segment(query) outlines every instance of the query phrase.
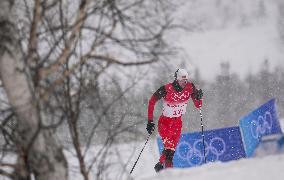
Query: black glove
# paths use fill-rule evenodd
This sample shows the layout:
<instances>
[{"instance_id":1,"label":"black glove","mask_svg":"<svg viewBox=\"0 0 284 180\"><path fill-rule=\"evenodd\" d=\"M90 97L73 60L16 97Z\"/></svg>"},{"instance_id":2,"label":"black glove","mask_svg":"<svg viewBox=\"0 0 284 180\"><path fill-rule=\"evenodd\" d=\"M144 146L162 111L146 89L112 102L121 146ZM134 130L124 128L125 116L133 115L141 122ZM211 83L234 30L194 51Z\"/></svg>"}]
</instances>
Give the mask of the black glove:
<instances>
[{"instance_id":1,"label":"black glove","mask_svg":"<svg viewBox=\"0 0 284 180\"><path fill-rule=\"evenodd\" d=\"M155 123L154 125L153 121L148 121L147 126L146 128L149 134L153 134L151 133L153 132L155 128Z\"/></svg>"},{"instance_id":2,"label":"black glove","mask_svg":"<svg viewBox=\"0 0 284 180\"><path fill-rule=\"evenodd\" d=\"M202 89L198 89L200 90L196 90L193 94L194 98L197 100L201 100L203 96L203 94Z\"/></svg>"}]
</instances>

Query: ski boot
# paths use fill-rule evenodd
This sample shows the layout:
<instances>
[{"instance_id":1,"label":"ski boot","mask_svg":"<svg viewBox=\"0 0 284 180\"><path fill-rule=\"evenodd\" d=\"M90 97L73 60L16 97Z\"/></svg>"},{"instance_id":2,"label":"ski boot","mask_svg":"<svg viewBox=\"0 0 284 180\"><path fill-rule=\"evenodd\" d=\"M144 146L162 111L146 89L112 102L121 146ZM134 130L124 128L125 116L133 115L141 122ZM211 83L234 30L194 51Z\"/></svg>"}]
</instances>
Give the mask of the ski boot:
<instances>
[{"instance_id":1,"label":"ski boot","mask_svg":"<svg viewBox=\"0 0 284 180\"><path fill-rule=\"evenodd\" d=\"M164 170L164 165L160 162L158 162L155 166L154 168L156 172L158 172L162 170L163 168Z\"/></svg>"}]
</instances>

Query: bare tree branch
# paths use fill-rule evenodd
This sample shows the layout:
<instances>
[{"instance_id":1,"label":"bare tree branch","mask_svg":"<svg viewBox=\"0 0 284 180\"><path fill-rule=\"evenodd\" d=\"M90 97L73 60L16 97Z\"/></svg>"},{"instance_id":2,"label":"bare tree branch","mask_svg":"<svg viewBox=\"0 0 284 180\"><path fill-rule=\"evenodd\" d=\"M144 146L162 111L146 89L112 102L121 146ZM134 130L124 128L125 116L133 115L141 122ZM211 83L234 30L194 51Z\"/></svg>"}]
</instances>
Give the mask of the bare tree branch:
<instances>
[{"instance_id":1,"label":"bare tree branch","mask_svg":"<svg viewBox=\"0 0 284 180\"><path fill-rule=\"evenodd\" d=\"M97 55L90 55L87 57L92 58L100 61L104 61L109 63L116 64L124 66L135 66L148 64L153 63L158 61L158 59L152 59L139 62L126 62L122 60L119 60L115 58L109 56Z\"/></svg>"},{"instance_id":2,"label":"bare tree branch","mask_svg":"<svg viewBox=\"0 0 284 180\"><path fill-rule=\"evenodd\" d=\"M14 175L13 177L13 174L7 172L1 169L0 170L0 174L7 177L11 179L13 179Z\"/></svg>"},{"instance_id":3,"label":"bare tree branch","mask_svg":"<svg viewBox=\"0 0 284 180\"><path fill-rule=\"evenodd\" d=\"M59 67L65 63L68 57L72 51L73 50L72 48L78 39L81 29L84 23L87 5L90 3L90 0L82 0L80 6L80 7L77 18L75 22L75 26L72 28L70 36L65 45L65 49L62 52L56 63L53 64L46 68L41 69L39 74L41 78L40 79L44 78L55 71L58 70Z\"/></svg>"},{"instance_id":4,"label":"bare tree branch","mask_svg":"<svg viewBox=\"0 0 284 180\"><path fill-rule=\"evenodd\" d=\"M40 0L34 0L34 5L33 18L31 26L30 35L30 37L28 47L28 55L27 57L29 64L35 66L36 62L36 58L37 42L37 28L39 21L40 23L41 17L41 9Z\"/></svg>"},{"instance_id":5,"label":"bare tree branch","mask_svg":"<svg viewBox=\"0 0 284 180\"><path fill-rule=\"evenodd\" d=\"M82 0L78 1L66 0L50 0L46 1L38 0L32 2L26 1L20 2L20 12L25 16L20 18L20 36L21 52L7 49L11 57L15 57L19 67L9 77L1 64L1 76L5 76L4 88L7 88L6 81L10 82L9 103L15 111L20 130L16 136L3 126L0 126L6 133L13 143L21 145L17 147L18 162L14 174L20 177L30 178L32 174L42 176L48 171L50 167L59 167L62 177L49 179L67 179L64 173L67 169L62 152L52 138L52 134L59 128L68 126L69 132L56 132L71 137L72 145L79 163L80 172L85 180L89 179L89 172L95 168L97 180L107 175L107 170L111 165L106 159L110 152L109 148L115 143L123 141L117 137L126 137L130 133L133 141L139 134L139 130L135 130L136 126L142 124L143 115L137 110L123 111L130 108L125 105L133 103L127 95L139 81L127 78L127 87L122 87L119 77L114 77L111 73L127 67L131 68L153 63L170 55L168 45L164 37L172 22L166 15L166 6L160 6L163 2L152 2L148 0L120 1L107 0L101 1ZM85 160L93 139L100 142L100 146L95 157L90 159L91 165ZM15 99L11 99L11 93L13 89L25 91ZM22 79L14 82L10 80L13 75L20 75ZM25 145L18 143L18 138L29 139ZM20 106L15 107L15 100L22 100ZM63 158L61 162L57 162L53 155ZM28 120L33 123L23 123L23 119ZM48 149L46 154L40 152L44 149ZM27 109L19 112L18 107ZM20 64L22 58L26 64ZM13 83L19 85L12 88ZM14 67L10 62L9 67ZM8 43L10 37L6 37ZM30 112L23 115L22 112ZM86 146L83 152L82 146ZM54 166L58 163L62 166ZM28 133L27 137L22 134Z\"/></svg>"},{"instance_id":6,"label":"bare tree branch","mask_svg":"<svg viewBox=\"0 0 284 180\"><path fill-rule=\"evenodd\" d=\"M23 57L21 53L16 25L16 12L14 4L8 0L1 0L0 5L1 10L0 17L0 23L3 28L0 29L0 73L9 102L14 110L18 120L18 125L16 129L17 133L15 137L17 144L17 166L13 174L15 179L29 179L33 172L36 178L44 180L51 179L67 179L67 165L62 151L56 142L50 131L40 131L41 117L39 109L39 101L33 91L33 84L28 72L23 61Z\"/></svg>"}]
</instances>

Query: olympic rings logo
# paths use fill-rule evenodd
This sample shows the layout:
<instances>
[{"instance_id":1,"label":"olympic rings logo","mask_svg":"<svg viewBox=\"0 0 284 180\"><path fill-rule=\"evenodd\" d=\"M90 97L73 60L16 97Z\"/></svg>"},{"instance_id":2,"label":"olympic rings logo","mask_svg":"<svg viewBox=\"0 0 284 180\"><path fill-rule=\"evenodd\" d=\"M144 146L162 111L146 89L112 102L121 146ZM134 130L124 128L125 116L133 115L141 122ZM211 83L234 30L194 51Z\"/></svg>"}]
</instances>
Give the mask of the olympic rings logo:
<instances>
[{"instance_id":1,"label":"olympic rings logo","mask_svg":"<svg viewBox=\"0 0 284 180\"><path fill-rule=\"evenodd\" d=\"M268 111L266 111L263 117L262 115L258 116L257 120L252 120L250 128L251 128L251 133L254 139L258 139L259 138L267 133L270 133L272 129L273 122L272 120L272 116L270 112Z\"/></svg>"},{"instance_id":2,"label":"olympic rings logo","mask_svg":"<svg viewBox=\"0 0 284 180\"><path fill-rule=\"evenodd\" d=\"M176 153L178 158L182 159L183 161L187 161L190 166L200 165L203 161L204 160L203 151L203 142L201 138L193 143L193 145L185 141L178 144L177 151ZM224 154L226 150L226 144L224 140L219 137L215 137L210 140L209 145L205 140L205 157L210 161L215 162L213 161L218 161L220 156Z\"/></svg>"}]
</instances>

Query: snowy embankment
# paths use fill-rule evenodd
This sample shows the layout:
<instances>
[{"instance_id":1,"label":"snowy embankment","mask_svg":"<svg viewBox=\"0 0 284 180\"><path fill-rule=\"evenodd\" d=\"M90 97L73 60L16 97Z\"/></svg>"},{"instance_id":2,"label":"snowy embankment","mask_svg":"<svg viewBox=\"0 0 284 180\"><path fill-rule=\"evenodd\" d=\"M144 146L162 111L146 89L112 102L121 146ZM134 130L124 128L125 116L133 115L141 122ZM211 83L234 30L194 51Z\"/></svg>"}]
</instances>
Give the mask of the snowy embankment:
<instances>
[{"instance_id":1,"label":"snowy embankment","mask_svg":"<svg viewBox=\"0 0 284 180\"><path fill-rule=\"evenodd\" d=\"M209 163L198 167L188 168L176 168L164 170L157 174L153 168L159 157L158 148L156 138L149 141L140 158L131 176L129 173L140 152L145 142L120 145L112 148L112 156L108 156L105 160L111 163L108 179L119 180L163 180L218 180L268 180L273 179L280 180L284 179L284 173L283 169L284 165L284 154L276 155L272 155L264 157L244 159L224 163L220 162ZM69 180L83 180L78 165L78 161L74 155L74 151L65 151L69 166ZM89 162L96 153L94 153L96 148L91 148L85 160ZM96 174L98 171L93 168L90 174L90 179L96 179ZM284 120L283 117L280 122L283 130L284 128ZM122 152L121 157L116 157L116 152ZM10 157L8 162L15 162ZM127 161L127 167L123 166Z\"/></svg>"},{"instance_id":2,"label":"snowy embankment","mask_svg":"<svg viewBox=\"0 0 284 180\"><path fill-rule=\"evenodd\" d=\"M283 169L284 165L284 154L280 155L276 155L260 158L242 159L237 161L233 161L226 163L222 163L220 162L207 164L199 167L184 169L176 169L166 170L156 175L143 178L139 178L139 180L186 180L190 179L195 180L230 180L260 180L279 179L284 179L284 173Z\"/></svg>"},{"instance_id":3,"label":"snowy embankment","mask_svg":"<svg viewBox=\"0 0 284 180\"><path fill-rule=\"evenodd\" d=\"M195 180L207 180L211 179L226 180L259 180L280 179L284 179L284 173L283 169L284 165L284 154L279 155L275 155L258 158L240 159L240 160L223 163L221 162L208 163L199 167L180 169L182 168L171 169L167 169L156 174L153 168L155 163L158 159L156 154L148 154L152 150L148 147L144 155L142 155L140 160L137 165L135 169L132 177L136 180L186 180L190 179Z\"/></svg>"},{"instance_id":4,"label":"snowy embankment","mask_svg":"<svg viewBox=\"0 0 284 180\"><path fill-rule=\"evenodd\" d=\"M146 148L146 151L139 162L132 177L138 180L186 180L190 179L195 180L207 180L211 179L226 180L259 180L280 179L284 179L284 173L283 169L284 165L284 154L276 155L270 155L265 157L261 157L245 159L223 163L221 162L208 163L199 167L180 169L168 169L160 172L157 175L154 171L153 167L155 163L158 159L158 152L151 148L158 148L154 147L155 142L151 142L150 146ZM280 121L282 129L284 129L284 120L283 117Z\"/></svg>"}]
</instances>

